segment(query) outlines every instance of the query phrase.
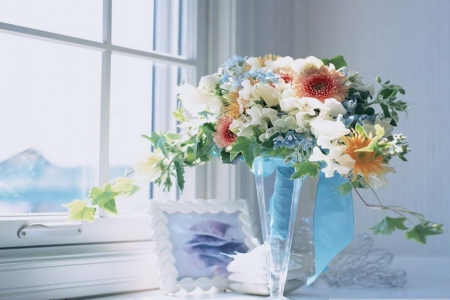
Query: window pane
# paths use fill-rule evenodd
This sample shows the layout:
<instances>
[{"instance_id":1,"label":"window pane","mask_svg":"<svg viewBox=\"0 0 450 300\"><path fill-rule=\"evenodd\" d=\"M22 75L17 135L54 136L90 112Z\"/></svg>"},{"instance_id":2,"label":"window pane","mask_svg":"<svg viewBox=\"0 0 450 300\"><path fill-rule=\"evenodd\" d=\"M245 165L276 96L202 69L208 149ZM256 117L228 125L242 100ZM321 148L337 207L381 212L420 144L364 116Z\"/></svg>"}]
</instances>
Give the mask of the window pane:
<instances>
[{"instance_id":1,"label":"window pane","mask_svg":"<svg viewBox=\"0 0 450 300\"><path fill-rule=\"evenodd\" d=\"M111 83L111 108L110 131L110 171L111 179L124 174L140 159L145 157L151 152L151 145L148 140L142 138L142 134L150 135L152 131L177 131L176 122L170 113L176 109L177 103L175 89L179 82L180 74L185 71L177 67L159 63L155 64L148 60L112 54ZM176 198L175 188L170 194L164 193L158 188L143 184L139 193L131 198L119 199L118 204L119 212L141 210L146 205L149 198L159 198L163 197Z\"/></svg>"},{"instance_id":2,"label":"window pane","mask_svg":"<svg viewBox=\"0 0 450 300\"><path fill-rule=\"evenodd\" d=\"M110 171L111 179L124 175L127 170L131 170L134 163L139 159L148 154L151 148L149 142L140 136L143 134L150 134L152 126L152 91L153 63L148 60L138 59L126 56L118 55L112 55L111 82L110 129ZM119 212L132 211L145 211L141 208L146 205L149 198L149 186L144 184L141 187L141 191L130 198L118 199L117 204Z\"/></svg>"},{"instance_id":3,"label":"window pane","mask_svg":"<svg viewBox=\"0 0 450 300\"><path fill-rule=\"evenodd\" d=\"M0 150L0 215L27 212L47 212L68 211L60 204L70 202L75 198L84 199L87 195L87 191L94 183L99 154L98 149L99 137L101 54L98 52L4 34L0 34L0 56L2 60L0 71L0 139L2 143Z\"/></svg>"},{"instance_id":4,"label":"window pane","mask_svg":"<svg viewBox=\"0 0 450 300\"><path fill-rule=\"evenodd\" d=\"M136 0L132 1L126 0L113 0L112 15L112 38L113 44L121 46L145 51L149 51L153 49L153 28L154 0Z\"/></svg>"},{"instance_id":5,"label":"window pane","mask_svg":"<svg viewBox=\"0 0 450 300\"><path fill-rule=\"evenodd\" d=\"M8 23L71 36L98 41L102 41L102 18L103 0L79 0L75 1L71 0L1 0L0 17L0 22Z\"/></svg>"},{"instance_id":6,"label":"window pane","mask_svg":"<svg viewBox=\"0 0 450 300\"><path fill-rule=\"evenodd\" d=\"M188 5L188 1L184 0L137 0L132 2L125 0L113 0L112 34L113 44L145 51L157 51L177 55L186 56L187 50L187 37L188 15L187 11Z\"/></svg>"}]
</instances>

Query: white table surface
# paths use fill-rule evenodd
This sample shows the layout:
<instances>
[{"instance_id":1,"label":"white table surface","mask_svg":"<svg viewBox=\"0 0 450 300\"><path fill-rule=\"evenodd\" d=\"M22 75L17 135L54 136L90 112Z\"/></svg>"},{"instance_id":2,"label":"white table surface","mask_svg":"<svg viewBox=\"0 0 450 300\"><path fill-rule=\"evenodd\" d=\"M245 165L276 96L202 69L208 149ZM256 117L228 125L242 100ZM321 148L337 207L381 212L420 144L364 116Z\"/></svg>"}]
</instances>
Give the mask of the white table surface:
<instances>
[{"instance_id":1,"label":"white table surface","mask_svg":"<svg viewBox=\"0 0 450 300\"><path fill-rule=\"evenodd\" d=\"M304 286L293 292L286 295L289 299L296 300L353 299L446 299L450 300L450 259L446 258L396 258L391 267L405 270L408 275L408 282L403 288L363 288L357 287L335 288L329 287L325 282L320 281L310 287ZM173 295L171 296L165 295L159 290L141 292L102 297L84 298L82 299L125 300L159 300L194 299L207 299L211 300L220 299L231 299L235 300L256 299L261 299L261 296L256 296L231 293L195 294Z\"/></svg>"}]
</instances>

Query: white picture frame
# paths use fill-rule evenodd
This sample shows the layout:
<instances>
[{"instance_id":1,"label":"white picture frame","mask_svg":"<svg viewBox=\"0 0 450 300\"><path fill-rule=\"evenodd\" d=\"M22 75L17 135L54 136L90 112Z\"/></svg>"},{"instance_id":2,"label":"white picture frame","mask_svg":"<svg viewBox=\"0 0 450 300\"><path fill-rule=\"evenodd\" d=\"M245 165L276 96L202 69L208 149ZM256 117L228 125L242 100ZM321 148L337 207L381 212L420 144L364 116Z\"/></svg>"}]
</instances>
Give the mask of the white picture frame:
<instances>
[{"instance_id":1,"label":"white picture frame","mask_svg":"<svg viewBox=\"0 0 450 300\"><path fill-rule=\"evenodd\" d=\"M190 292L198 288L206 291L215 288L220 291L227 289L229 284L227 277L226 265L233 259L223 253L232 254L236 252L247 252L252 250L255 246L251 239L256 237L257 231L254 213L249 211L247 200L198 200L164 201L152 201L150 209L150 224L153 229L153 238L155 245L155 252L158 257L159 277L161 290L166 293L176 293L180 291Z\"/></svg>"}]
</instances>

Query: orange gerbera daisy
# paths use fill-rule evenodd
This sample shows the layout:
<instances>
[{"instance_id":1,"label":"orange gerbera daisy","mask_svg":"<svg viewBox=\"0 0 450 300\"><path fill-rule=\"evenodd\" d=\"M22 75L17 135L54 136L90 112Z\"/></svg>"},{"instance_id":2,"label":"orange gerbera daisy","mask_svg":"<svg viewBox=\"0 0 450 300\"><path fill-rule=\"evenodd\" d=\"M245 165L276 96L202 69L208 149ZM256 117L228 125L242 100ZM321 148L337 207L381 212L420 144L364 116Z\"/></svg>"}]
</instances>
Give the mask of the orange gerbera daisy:
<instances>
[{"instance_id":1,"label":"orange gerbera daisy","mask_svg":"<svg viewBox=\"0 0 450 300\"><path fill-rule=\"evenodd\" d=\"M326 98L333 98L341 102L344 100L348 93L348 86L344 85L347 80L345 76L339 72L326 66L322 66L319 68L313 65L307 67L299 74L294 79L294 88L296 91L298 97L310 97L315 98L323 102Z\"/></svg>"},{"instance_id":2,"label":"orange gerbera daisy","mask_svg":"<svg viewBox=\"0 0 450 300\"><path fill-rule=\"evenodd\" d=\"M367 137L353 130L351 136L347 136L342 138L347 147L345 153L349 155L355 162L353 170L353 178L356 179L358 175L362 175L367 183L370 175L378 175L385 174L386 170L383 164L383 160L382 156L376 156L376 153L373 151L361 151L359 152L356 150L364 148L368 146L372 140L371 136Z\"/></svg>"},{"instance_id":3,"label":"orange gerbera daisy","mask_svg":"<svg viewBox=\"0 0 450 300\"><path fill-rule=\"evenodd\" d=\"M229 92L225 97L226 102L225 107L225 114L232 118L236 119L240 117L241 115L240 109L240 105L238 101L240 95L236 92Z\"/></svg>"}]
</instances>

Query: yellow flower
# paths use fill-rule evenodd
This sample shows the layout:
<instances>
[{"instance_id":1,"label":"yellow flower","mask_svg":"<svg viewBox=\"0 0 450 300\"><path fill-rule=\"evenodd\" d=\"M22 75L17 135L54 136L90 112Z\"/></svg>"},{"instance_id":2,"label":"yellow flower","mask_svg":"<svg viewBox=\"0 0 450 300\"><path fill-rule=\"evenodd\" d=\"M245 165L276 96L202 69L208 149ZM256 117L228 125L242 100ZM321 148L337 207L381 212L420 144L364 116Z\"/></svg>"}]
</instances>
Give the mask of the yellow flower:
<instances>
[{"instance_id":1,"label":"yellow flower","mask_svg":"<svg viewBox=\"0 0 450 300\"><path fill-rule=\"evenodd\" d=\"M135 172L136 170L137 175L141 177L143 181L147 182L151 182L157 179L161 174L162 170L159 164L164 158L163 154L158 150L156 150L155 153L151 153L146 157L137 162L134 166Z\"/></svg>"}]
</instances>

